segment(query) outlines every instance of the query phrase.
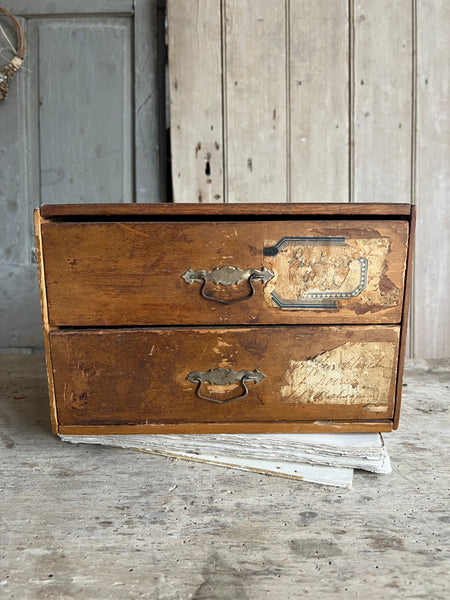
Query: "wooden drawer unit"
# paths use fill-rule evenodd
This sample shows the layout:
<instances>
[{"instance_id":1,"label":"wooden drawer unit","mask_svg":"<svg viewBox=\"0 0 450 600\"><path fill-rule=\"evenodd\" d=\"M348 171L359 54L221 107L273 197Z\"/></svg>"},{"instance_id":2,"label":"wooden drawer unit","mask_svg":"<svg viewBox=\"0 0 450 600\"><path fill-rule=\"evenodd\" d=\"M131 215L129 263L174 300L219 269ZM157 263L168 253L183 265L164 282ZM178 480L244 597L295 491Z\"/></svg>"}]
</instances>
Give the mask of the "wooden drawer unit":
<instances>
[{"instance_id":1,"label":"wooden drawer unit","mask_svg":"<svg viewBox=\"0 0 450 600\"><path fill-rule=\"evenodd\" d=\"M34 211L53 430L64 434L130 433L390 431L398 425L410 284L415 211L410 205L368 204L126 205L50 205Z\"/></svg>"}]
</instances>

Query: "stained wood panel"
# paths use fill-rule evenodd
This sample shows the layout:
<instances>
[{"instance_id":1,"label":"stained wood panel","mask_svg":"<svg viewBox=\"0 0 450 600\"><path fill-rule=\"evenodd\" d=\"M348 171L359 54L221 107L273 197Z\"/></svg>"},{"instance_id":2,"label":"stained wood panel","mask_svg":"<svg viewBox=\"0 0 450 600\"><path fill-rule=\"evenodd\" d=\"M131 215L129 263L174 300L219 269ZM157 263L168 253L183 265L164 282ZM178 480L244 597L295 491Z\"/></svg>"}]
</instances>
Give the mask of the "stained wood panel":
<instances>
[{"instance_id":1,"label":"stained wood panel","mask_svg":"<svg viewBox=\"0 0 450 600\"><path fill-rule=\"evenodd\" d=\"M289 52L288 61L290 94L288 101L288 109L290 116L290 150L288 156L290 163L290 175L288 183L292 202L344 202L348 201L348 97L349 93L348 44L348 32L349 24L348 3L331 0L290 0L288 43Z\"/></svg>"},{"instance_id":2,"label":"stained wood panel","mask_svg":"<svg viewBox=\"0 0 450 600\"><path fill-rule=\"evenodd\" d=\"M106 217L114 216L123 218L151 216L161 220L169 220L169 216L175 220L181 217L187 220L202 220L202 217L209 219L219 216L234 217L257 216L265 219L270 218L274 220L281 215L308 218L325 217L331 214L353 218L360 217L370 219L377 217L409 217L411 213L411 206L406 204L375 204L365 203L323 204L319 203L275 204L271 203L263 204L210 204L206 205L188 203L182 204L159 203L142 205L125 204L76 205L70 204L47 205L41 206L40 213L43 218L65 217L69 220L83 220L87 217L101 216Z\"/></svg>"},{"instance_id":3,"label":"stained wood panel","mask_svg":"<svg viewBox=\"0 0 450 600\"><path fill-rule=\"evenodd\" d=\"M395 2L363 0L353 3L353 19L354 43L352 60L353 64L353 96L351 109L353 113L352 134L352 200L359 202L374 201L410 203L411 199L411 160L412 74L412 0L403 0Z\"/></svg>"},{"instance_id":4,"label":"stained wood panel","mask_svg":"<svg viewBox=\"0 0 450 600\"><path fill-rule=\"evenodd\" d=\"M170 88L170 107L173 193L177 202L223 202L223 160L221 19L220 3L208 0L195 0L190 2L168 1L169 34L169 59L171 67Z\"/></svg>"},{"instance_id":5,"label":"stained wood panel","mask_svg":"<svg viewBox=\"0 0 450 600\"><path fill-rule=\"evenodd\" d=\"M212 329L170 329L105 330L50 332L50 340L58 417L60 425L117 425L155 423L234 423L237 431L240 424L260 422L263 431L265 421L293 421L387 419L393 416L399 327L345 327L329 328L295 327L287 328L270 328ZM248 382L248 396L222 404L208 401L197 396L198 384L187 379L191 372L206 372L219 367L239 371L257 371L265 375L260 382ZM235 398L242 393L242 384L236 382L226 385L201 384L200 396L221 400ZM311 370L316 372L316 379L311 377ZM339 353L339 364L333 363ZM362 369L363 375L356 375Z\"/></svg>"},{"instance_id":6,"label":"stained wood panel","mask_svg":"<svg viewBox=\"0 0 450 600\"><path fill-rule=\"evenodd\" d=\"M448 306L448 299L450 295L450 211L448 198L450 182L450 134L448 110L449 101L450 55L447 41L450 24L450 4L444 0L431 3L419 1L417 7L417 30L419 50L417 60L417 193L418 215L417 244L415 271L413 326L413 344L415 356L436 358L450 356L450 312Z\"/></svg>"},{"instance_id":7,"label":"stained wood panel","mask_svg":"<svg viewBox=\"0 0 450 600\"><path fill-rule=\"evenodd\" d=\"M368 323L398 323L401 319L408 227L407 221L316 221L299 221L168 223L42 223L42 236L50 324L57 326L107 326L171 324L191 324ZM219 271L215 278L210 272L219 269L234 271L236 267L268 272L272 279L262 278L254 282L256 293L246 300L229 305L206 299L204 295L226 301L250 296L250 283L245 280L220 283L225 274Z\"/></svg>"}]
</instances>

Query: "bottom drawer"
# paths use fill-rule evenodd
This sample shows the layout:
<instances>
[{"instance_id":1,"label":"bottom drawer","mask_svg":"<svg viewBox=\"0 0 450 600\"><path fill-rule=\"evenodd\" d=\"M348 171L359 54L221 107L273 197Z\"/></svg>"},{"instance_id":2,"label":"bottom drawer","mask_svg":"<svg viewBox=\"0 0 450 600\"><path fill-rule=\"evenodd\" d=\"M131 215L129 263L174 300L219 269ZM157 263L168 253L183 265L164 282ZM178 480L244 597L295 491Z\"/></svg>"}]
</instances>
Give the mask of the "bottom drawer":
<instances>
[{"instance_id":1,"label":"bottom drawer","mask_svg":"<svg viewBox=\"0 0 450 600\"><path fill-rule=\"evenodd\" d=\"M394 410L399 340L399 326L339 326L333 327L277 326L220 329L200 328L55 330L49 334L55 398L56 419L61 433L223 432L348 431L391 430Z\"/></svg>"}]
</instances>

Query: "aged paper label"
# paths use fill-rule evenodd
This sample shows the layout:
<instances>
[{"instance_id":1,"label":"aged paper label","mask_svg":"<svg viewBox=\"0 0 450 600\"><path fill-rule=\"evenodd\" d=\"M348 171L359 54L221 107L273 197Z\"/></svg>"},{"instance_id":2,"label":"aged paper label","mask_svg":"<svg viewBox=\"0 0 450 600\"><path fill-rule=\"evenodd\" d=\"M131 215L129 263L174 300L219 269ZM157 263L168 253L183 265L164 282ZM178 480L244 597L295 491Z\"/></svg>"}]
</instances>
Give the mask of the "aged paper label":
<instances>
[{"instance_id":1,"label":"aged paper label","mask_svg":"<svg viewBox=\"0 0 450 600\"><path fill-rule=\"evenodd\" d=\"M343 237L286 237L277 242L265 241L265 266L276 275L265 287L265 298L268 303L283 309L336 309L346 302L356 302L384 308L397 305L399 301L399 290L386 276L386 260L390 250L390 240L384 237L367 239L347 239Z\"/></svg>"},{"instance_id":2,"label":"aged paper label","mask_svg":"<svg viewBox=\"0 0 450 600\"><path fill-rule=\"evenodd\" d=\"M327 404L342 404L349 405L356 404L387 405L389 401L389 394L393 375L395 371L395 358L396 343L387 342L347 342L337 348L327 351L307 360L301 361L291 360L289 369L285 375L286 384L281 389L281 402L293 404L304 403Z\"/></svg>"}]
</instances>

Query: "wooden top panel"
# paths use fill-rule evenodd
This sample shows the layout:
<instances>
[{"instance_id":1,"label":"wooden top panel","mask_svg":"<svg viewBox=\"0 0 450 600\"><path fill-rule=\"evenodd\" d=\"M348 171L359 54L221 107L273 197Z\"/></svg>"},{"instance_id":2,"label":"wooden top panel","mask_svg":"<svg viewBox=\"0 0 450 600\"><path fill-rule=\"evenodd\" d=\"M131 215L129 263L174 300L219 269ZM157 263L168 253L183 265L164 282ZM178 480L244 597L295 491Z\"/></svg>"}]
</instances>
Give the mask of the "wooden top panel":
<instances>
[{"instance_id":1,"label":"wooden top panel","mask_svg":"<svg viewBox=\"0 0 450 600\"><path fill-rule=\"evenodd\" d=\"M79 219L85 217L119 217L134 216L138 217L165 216L169 217L174 216L263 216L276 217L281 215L294 216L409 216L411 212L410 204L356 203L307 203L223 204L160 203L138 204L127 204L71 204L43 205L40 209L40 213L43 218L72 217Z\"/></svg>"}]
</instances>

